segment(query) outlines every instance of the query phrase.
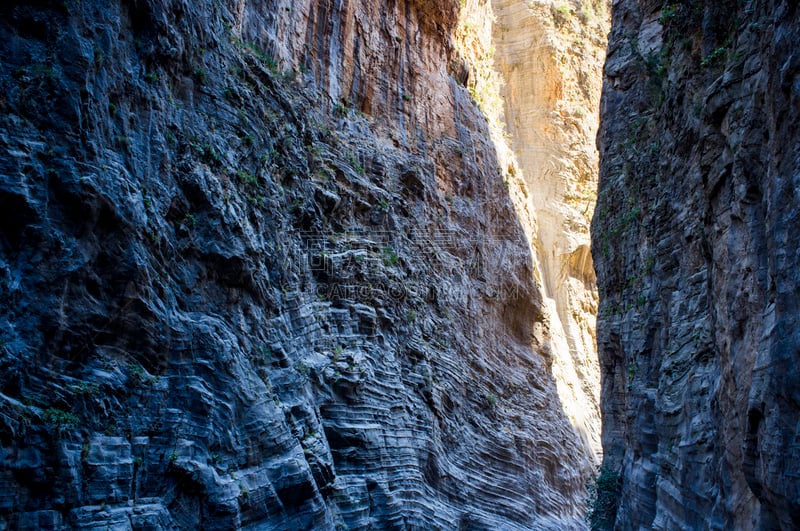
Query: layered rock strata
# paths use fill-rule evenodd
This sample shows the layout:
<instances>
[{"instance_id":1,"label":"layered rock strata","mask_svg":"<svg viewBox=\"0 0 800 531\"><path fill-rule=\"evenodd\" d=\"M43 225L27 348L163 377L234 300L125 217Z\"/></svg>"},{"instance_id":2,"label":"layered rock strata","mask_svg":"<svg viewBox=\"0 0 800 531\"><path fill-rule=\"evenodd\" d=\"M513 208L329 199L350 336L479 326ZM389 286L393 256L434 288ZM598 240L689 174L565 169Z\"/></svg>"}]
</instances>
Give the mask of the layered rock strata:
<instances>
[{"instance_id":1,"label":"layered rock strata","mask_svg":"<svg viewBox=\"0 0 800 531\"><path fill-rule=\"evenodd\" d=\"M0 402L0 526L23 529L335 529L582 529L583 486L591 465L589 449L563 408L552 372L553 336L530 239L532 216L517 213L521 184L506 185L487 121L468 92L471 63L457 51L458 2L331 2L126 0L39 1L0 5L0 146L0 300Z\"/></svg>"},{"instance_id":2,"label":"layered rock strata","mask_svg":"<svg viewBox=\"0 0 800 531\"><path fill-rule=\"evenodd\" d=\"M617 529L797 529L800 524L800 430L800 372L797 365L798 263L796 220L798 212L800 77L800 59L795 44L800 36L796 1L675 2L615 1L601 112L603 119L599 140L602 163L598 205L594 218L593 250L601 296L598 337L602 371L603 439L606 465L621 475L621 494L616 519Z\"/></svg>"}]
</instances>

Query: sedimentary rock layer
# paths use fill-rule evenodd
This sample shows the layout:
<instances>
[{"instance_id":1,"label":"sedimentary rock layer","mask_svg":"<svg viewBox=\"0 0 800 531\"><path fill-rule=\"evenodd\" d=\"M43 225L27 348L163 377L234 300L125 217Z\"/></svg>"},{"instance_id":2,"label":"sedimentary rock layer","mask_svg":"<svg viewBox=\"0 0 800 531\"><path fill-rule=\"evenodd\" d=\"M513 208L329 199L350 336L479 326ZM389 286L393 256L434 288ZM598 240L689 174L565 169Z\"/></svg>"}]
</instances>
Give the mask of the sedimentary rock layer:
<instances>
[{"instance_id":1,"label":"sedimentary rock layer","mask_svg":"<svg viewBox=\"0 0 800 531\"><path fill-rule=\"evenodd\" d=\"M453 44L460 6L458 2L89 0L41 1L0 5L0 230L0 402L0 526L12 528L283 529L581 529L584 485L592 457L562 408L551 368L551 337L527 229L513 206L484 117L467 91L470 66Z\"/></svg>"},{"instance_id":2,"label":"sedimentary rock layer","mask_svg":"<svg viewBox=\"0 0 800 531\"><path fill-rule=\"evenodd\" d=\"M800 57L796 47L800 34L796 1L675 2L615 1L603 96L600 144L602 165L598 203L593 222L593 250L601 296L598 335L602 372L603 441L606 464L621 474L621 497L617 519L618 529L797 529L800 524L800 423L798 349L798 180L800 176Z\"/></svg>"}]
</instances>

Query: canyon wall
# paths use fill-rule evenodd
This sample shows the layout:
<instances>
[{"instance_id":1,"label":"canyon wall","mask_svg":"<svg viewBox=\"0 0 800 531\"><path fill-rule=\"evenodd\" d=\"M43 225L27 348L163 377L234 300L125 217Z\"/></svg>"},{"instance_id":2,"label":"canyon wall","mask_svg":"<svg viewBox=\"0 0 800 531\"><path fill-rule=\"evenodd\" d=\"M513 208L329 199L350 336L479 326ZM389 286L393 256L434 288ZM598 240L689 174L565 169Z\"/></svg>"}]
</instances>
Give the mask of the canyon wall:
<instances>
[{"instance_id":1,"label":"canyon wall","mask_svg":"<svg viewBox=\"0 0 800 531\"><path fill-rule=\"evenodd\" d=\"M601 111L602 121L599 143L602 163L598 200L593 222L593 249L601 300L597 331L602 373L603 442L606 468L619 475L621 491L616 518L616 529L797 529L800 524L800 371L798 367L798 265L797 224L800 169L800 57L796 44L800 38L797 1L664 2L621 0L614 3Z\"/></svg>"},{"instance_id":2,"label":"canyon wall","mask_svg":"<svg viewBox=\"0 0 800 531\"><path fill-rule=\"evenodd\" d=\"M593 281L582 235L569 242L556 240L552 220L537 226L537 158L520 155L496 137L500 111L514 117L515 108L481 111L479 94L492 94L492 46L465 49L484 38L465 24L472 13L493 12L488 2L199 0L40 0L0 5L0 146L0 323L0 527L19 529L583 529L584 484L593 467L596 400L576 375L591 364ZM579 132L549 135L547 156L559 183L545 193L552 199L576 191L594 179L586 172L569 181L564 159L572 149L582 150L593 119L589 107ZM548 23L566 16L570 34L579 32L577 3L563 11L553 4ZM590 204L582 199L566 211L582 231ZM513 118L511 144L524 143L524 121ZM581 283L565 292L543 280L561 278ZM522 93L534 75L503 88ZM582 168L593 160L589 151L575 163ZM562 139L575 141L568 149L552 147ZM499 12L517 7L498 1Z\"/></svg>"},{"instance_id":3,"label":"canyon wall","mask_svg":"<svg viewBox=\"0 0 800 531\"><path fill-rule=\"evenodd\" d=\"M598 172L598 153L595 146L598 127L598 110L602 80L600 74L604 60L610 8L604 1L567 2L494 0L494 23L495 69L498 74L507 134L518 165L516 176L524 182L528 209L536 213L536 229L532 242L537 259L554 355L554 373L565 409L572 423L578 426L599 459L600 449L599 371L596 352L595 323L598 303L595 274L591 255L589 226L595 204Z\"/></svg>"}]
</instances>

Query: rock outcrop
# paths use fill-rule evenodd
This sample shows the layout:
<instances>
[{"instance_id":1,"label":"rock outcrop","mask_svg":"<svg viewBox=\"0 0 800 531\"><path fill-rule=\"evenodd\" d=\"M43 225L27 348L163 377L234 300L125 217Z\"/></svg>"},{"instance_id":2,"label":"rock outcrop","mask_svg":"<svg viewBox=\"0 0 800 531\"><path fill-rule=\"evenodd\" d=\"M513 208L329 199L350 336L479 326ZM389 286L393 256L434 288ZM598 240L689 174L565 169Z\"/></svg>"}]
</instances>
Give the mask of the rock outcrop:
<instances>
[{"instance_id":1,"label":"rock outcrop","mask_svg":"<svg viewBox=\"0 0 800 531\"><path fill-rule=\"evenodd\" d=\"M377 2L118 0L37 1L0 4L0 146L0 330L0 527L19 529L582 529L583 489L594 456L559 397L550 304L555 288L542 286L533 219L521 178L509 183L488 123L467 90L474 68L454 37L463 11L456 0ZM592 293L587 257L566 246L570 267ZM580 324L579 340L588 345L591 332Z\"/></svg>"},{"instance_id":2,"label":"rock outcrop","mask_svg":"<svg viewBox=\"0 0 800 531\"><path fill-rule=\"evenodd\" d=\"M593 250L601 297L598 338L602 372L603 440L606 465L621 476L621 494L616 521L618 529L797 529L800 525L800 424L797 273L799 262L796 225L800 171L800 58L796 45L800 36L797 1L659 2L624 0L615 2L601 112L601 174L598 203L593 222Z\"/></svg>"}]
</instances>

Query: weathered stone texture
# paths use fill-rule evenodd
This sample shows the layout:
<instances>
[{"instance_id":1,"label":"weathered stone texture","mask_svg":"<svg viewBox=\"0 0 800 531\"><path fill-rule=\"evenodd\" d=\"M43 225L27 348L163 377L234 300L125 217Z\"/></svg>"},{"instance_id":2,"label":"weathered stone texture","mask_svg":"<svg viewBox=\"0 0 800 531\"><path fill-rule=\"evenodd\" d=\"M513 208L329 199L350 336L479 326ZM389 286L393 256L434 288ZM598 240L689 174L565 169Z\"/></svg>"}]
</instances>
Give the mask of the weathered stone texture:
<instances>
[{"instance_id":1,"label":"weathered stone texture","mask_svg":"<svg viewBox=\"0 0 800 531\"><path fill-rule=\"evenodd\" d=\"M41 1L0 4L0 301L0 527L14 529L582 529L583 487L592 456L562 409L551 370L550 343L534 256L505 186L485 121L463 85L465 67L451 40L458 2L324 2L132 0Z\"/></svg>"},{"instance_id":2,"label":"weathered stone texture","mask_svg":"<svg viewBox=\"0 0 800 531\"><path fill-rule=\"evenodd\" d=\"M593 249L601 297L597 336L602 370L603 435L606 464L622 473L622 492L617 521L618 529L797 529L800 524L800 417L798 347L798 188L800 177L800 61L796 45L800 38L797 2L681 2L619 1L614 3L599 135L602 162L598 204L593 223Z\"/></svg>"}]
</instances>

